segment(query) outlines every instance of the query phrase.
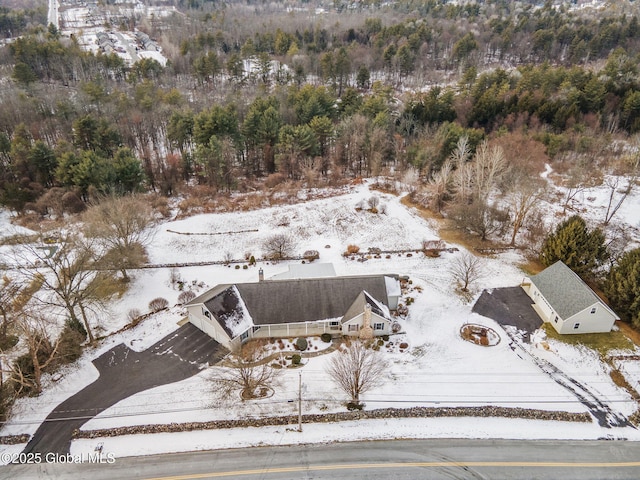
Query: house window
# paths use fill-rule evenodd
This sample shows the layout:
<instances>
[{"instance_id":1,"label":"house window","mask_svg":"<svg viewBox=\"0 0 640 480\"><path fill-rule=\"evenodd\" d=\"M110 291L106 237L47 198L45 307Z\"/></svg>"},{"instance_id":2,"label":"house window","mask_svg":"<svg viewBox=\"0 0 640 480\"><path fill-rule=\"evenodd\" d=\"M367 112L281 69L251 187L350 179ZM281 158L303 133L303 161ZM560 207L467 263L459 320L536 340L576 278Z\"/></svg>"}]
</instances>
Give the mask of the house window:
<instances>
[{"instance_id":1,"label":"house window","mask_svg":"<svg viewBox=\"0 0 640 480\"><path fill-rule=\"evenodd\" d=\"M351 332L357 332L359 329L359 325L357 324L352 324L348 325L348 331Z\"/></svg>"},{"instance_id":2,"label":"house window","mask_svg":"<svg viewBox=\"0 0 640 480\"><path fill-rule=\"evenodd\" d=\"M249 335L249 331L248 330L244 332L240 335L240 339L242 343L243 342L248 339Z\"/></svg>"},{"instance_id":3,"label":"house window","mask_svg":"<svg viewBox=\"0 0 640 480\"><path fill-rule=\"evenodd\" d=\"M558 316L556 315L554 319L554 323L558 323Z\"/></svg>"},{"instance_id":4,"label":"house window","mask_svg":"<svg viewBox=\"0 0 640 480\"><path fill-rule=\"evenodd\" d=\"M339 325L339 321L332 321L328 324L333 327L333 326L337 326Z\"/></svg>"},{"instance_id":5,"label":"house window","mask_svg":"<svg viewBox=\"0 0 640 480\"><path fill-rule=\"evenodd\" d=\"M592 307L590 312L591 314L595 314L597 310L597 307Z\"/></svg>"},{"instance_id":6,"label":"house window","mask_svg":"<svg viewBox=\"0 0 640 480\"><path fill-rule=\"evenodd\" d=\"M384 330L384 323L374 323L374 330Z\"/></svg>"},{"instance_id":7,"label":"house window","mask_svg":"<svg viewBox=\"0 0 640 480\"><path fill-rule=\"evenodd\" d=\"M210 312L203 307L202 310L203 315L208 318L211 319L211 315Z\"/></svg>"},{"instance_id":8,"label":"house window","mask_svg":"<svg viewBox=\"0 0 640 480\"><path fill-rule=\"evenodd\" d=\"M575 323L573 328L575 329L579 329L580 325L580 323Z\"/></svg>"}]
</instances>

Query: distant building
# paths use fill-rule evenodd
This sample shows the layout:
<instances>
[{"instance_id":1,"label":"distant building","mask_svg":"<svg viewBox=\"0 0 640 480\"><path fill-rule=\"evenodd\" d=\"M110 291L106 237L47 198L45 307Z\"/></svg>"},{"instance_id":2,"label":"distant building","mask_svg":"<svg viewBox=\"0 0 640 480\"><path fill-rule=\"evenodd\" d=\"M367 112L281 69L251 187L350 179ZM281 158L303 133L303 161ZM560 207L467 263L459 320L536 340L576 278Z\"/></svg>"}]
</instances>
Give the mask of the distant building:
<instances>
[{"instance_id":1,"label":"distant building","mask_svg":"<svg viewBox=\"0 0 640 480\"><path fill-rule=\"evenodd\" d=\"M615 321L620 319L578 276L562 262L558 261L538 274L524 280L522 286L534 302L533 307L543 320L550 323L559 334L599 333L610 332Z\"/></svg>"}]
</instances>

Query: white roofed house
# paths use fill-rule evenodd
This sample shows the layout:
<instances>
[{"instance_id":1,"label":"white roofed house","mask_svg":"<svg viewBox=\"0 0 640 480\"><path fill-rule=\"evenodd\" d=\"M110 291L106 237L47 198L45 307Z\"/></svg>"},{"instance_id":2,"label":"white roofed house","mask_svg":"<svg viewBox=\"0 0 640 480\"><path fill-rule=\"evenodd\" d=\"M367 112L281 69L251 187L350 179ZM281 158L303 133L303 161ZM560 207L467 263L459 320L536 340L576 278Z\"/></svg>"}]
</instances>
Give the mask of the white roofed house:
<instances>
[{"instance_id":1,"label":"white roofed house","mask_svg":"<svg viewBox=\"0 0 640 480\"><path fill-rule=\"evenodd\" d=\"M360 276L290 279L219 285L208 291L186 304L190 322L230 350L236 350L249 338L279 338L310 335L320 335L324 333L365 337L386 335L391 333L393 321L390 311L396 308L400 291L399 281L393 276L370 275Z\"/></svg>"},{"instance_id":2,"label":"white roofed house","mask_svg":"<svg viewBox=\"0 0 640 480\"><path fill-rule=\"evenodd\" d=\"M544 321L550 323L559 334L599 333L610 332L615 322L619 317L604 302L583 280L562 262L558 261L538 274L524 280L522 286L534 302L532 306Z\"/></svg>"}]
</instances>

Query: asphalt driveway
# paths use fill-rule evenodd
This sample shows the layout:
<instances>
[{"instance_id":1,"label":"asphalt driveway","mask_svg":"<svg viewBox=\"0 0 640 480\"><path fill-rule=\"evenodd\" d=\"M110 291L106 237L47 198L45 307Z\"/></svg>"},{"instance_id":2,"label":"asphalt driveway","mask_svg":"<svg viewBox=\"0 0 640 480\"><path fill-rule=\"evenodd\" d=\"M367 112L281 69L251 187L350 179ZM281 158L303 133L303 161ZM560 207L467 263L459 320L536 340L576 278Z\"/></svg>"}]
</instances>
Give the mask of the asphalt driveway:
<instances>
[{"instance_id":1,"label":"asphalt driveway","mask_svg":"<svg viewBox=\"0 0 640 480\"><path fill-rule=\"evenodd\" d=\"M532 300L520 286L516 287L497 288L483 291L481 295L473 307L474 312L492 319L503 325L515 326L519 330L525 332L524 339L528 342L530 334L541 326L543 322L532 306Z\"/></svg>"},{"instance_id":2,"label":"asphalt driveway","mask_svg":"<svg viewBox=\"0 0 640 480\"><path fill-rule=\"evenodd\" d=\"M227 352L225 348L191 324L187 323L143 352L136 352L121 344L108 351L93 361L100 375L97 380L63 402L54 409L40 426L25 448L24 452L56 453L64 454L69 452L73 431L79 428L90 419L122 400L142 391L162 385L184 380L198 373L205 364L212 365L220 361Z\"/></svg>"}]
</instances>

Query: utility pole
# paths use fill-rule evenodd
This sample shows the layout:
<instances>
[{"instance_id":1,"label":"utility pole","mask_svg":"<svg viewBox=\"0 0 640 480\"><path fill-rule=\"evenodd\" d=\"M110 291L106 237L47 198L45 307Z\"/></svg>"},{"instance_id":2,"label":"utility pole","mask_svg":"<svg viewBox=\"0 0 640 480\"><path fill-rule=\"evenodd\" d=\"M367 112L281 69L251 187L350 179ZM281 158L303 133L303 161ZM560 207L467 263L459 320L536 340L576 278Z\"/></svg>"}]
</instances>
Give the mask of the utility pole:
<instances>
[{"instance_id":1,"label":"utility pole","mask_svg":"<svg viewBox=\"0 0 640 480\"><path fill-rule=\"evenodd\" d=\"M301 372L299 372L299 379L298 410L298 422L299 426L298 431L302 433L302 385Z\"/></svg>"}]
</instances>

